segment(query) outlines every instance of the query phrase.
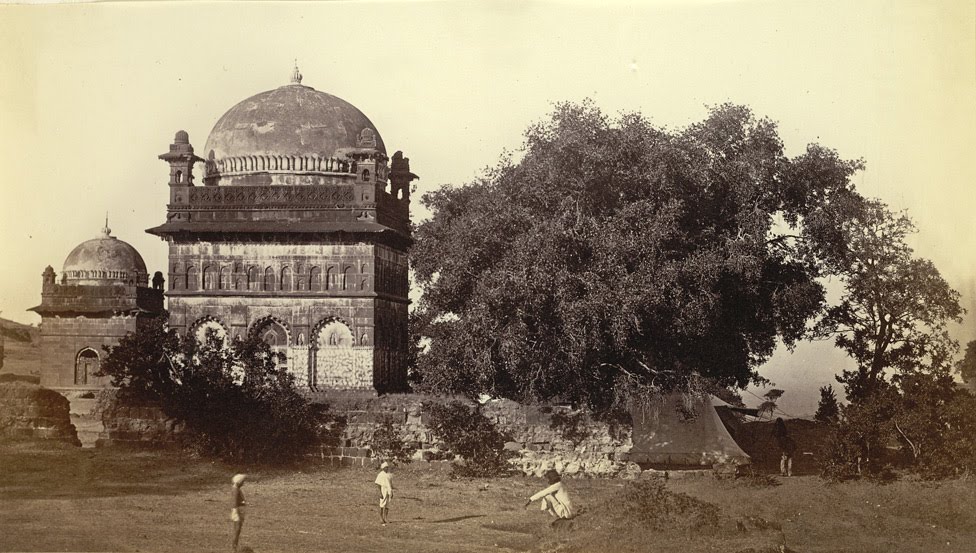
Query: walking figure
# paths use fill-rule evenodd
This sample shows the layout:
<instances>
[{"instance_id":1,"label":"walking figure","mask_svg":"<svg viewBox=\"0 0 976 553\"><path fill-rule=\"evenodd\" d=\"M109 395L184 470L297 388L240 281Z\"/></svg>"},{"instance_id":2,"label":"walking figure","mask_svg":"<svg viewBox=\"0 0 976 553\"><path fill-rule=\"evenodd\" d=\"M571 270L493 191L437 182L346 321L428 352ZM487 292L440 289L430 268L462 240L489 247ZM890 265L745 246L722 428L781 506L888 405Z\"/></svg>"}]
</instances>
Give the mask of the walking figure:
<instances>
[{"instance_id":1,"label":"walking figure","mask_svg":"<svg viewBox=\"0 0 976 553\"><path fill-rule=\"evenodd\" d=\"M236 474L232 479L232 501L231 520L233 523L233 542L232 546L235 553L238 551L239 540L244 520L244 515L243 508L246 504L245 498L241 489L247 476L243 474Z\"/></svg>"},{"instance_id":2,"label":"walking figure","mask_svg":"<svg viewBox=\"0 0 976 553\"><path fill-rule=\"evenodd\" d=\"M382 524L384 527L388 522L387 518L389 509L389 504L392 499L393 492L391 468L389 463L383 461L380 466L380 471L374 482L380 487L380 492L381 496L379 504L379 508Z\"/></svg>"}]
</instances>

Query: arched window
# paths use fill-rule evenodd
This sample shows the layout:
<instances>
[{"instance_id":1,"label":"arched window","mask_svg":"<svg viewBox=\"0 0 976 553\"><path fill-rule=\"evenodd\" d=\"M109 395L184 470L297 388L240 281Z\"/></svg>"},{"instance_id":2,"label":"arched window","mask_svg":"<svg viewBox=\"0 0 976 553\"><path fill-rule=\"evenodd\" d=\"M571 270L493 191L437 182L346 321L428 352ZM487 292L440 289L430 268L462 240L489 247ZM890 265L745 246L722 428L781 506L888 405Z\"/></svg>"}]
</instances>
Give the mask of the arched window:
<instances>
[{"instance_id":1,"label":"arched window","mask_svg":"<svg viewBox=\"0 0 976 553\"><path fill-rule=\"evenodd\" d=\"M185 274L185 278L186 284L185 289L189 291L194 291L199 290L200 286L198 271L196 267L191 265L187 269Z\"/></svg>"},{"instance_id":2,"label":"arched window","mask_svg":"<svg viewBox=\"0 0 976 553\"><path fill-rule=\"evenodd\" d=\"M247 289L254 291L260 290L261 284L260 274L257 268L252 266L248 269L247 276Z\"/></svg>"},{"instance_id":3,"label":"arched window","mask_svg":"<svg viewBox=\"0 0 976 553\"><path fill-rule=\"evenodd\" d=\"M324 290L331 290L333 282L333 267L328 267L325 272L324 285Z\"/></svg>"},{"instance_id":4,"label":"arched window","mask_svg":"<svg viewBox=\"0 0 976 553\"><path fill-rule=\"evenodd\" d=\"M341 290L347 290L349 283L349 278L348 278L351 268L346 266L343 270L340 281Z\"/></svg>"},{"instance_id":5,"label":"arched window","mask_svg":"<svg viewBox=\"0 0 976 553\"><path fill-rule=\"evenodd\" d=\"M365 182L370 182L370 172L367 168L362 171L362 181Z\"/></svg>"},{"instance_id":6,"label":"arched window","mask_svg":"<svg viewBox=\"0 0 976 553\"><path fill-rule=\"evenodd\" d=\"M191 327L192 331L192 335L197 342L202 345L206 344L209 336L212 335L220 340L220 345L225 345L227 341L227 330L222 324L212 317L207 317L194 323Z\"/></svg>"},{"instance_id":7,"label":"arched window","mask_svg":"<svg viewBox=\"0 0 976 553\"><path fill-rule=\"evenodd\" d=\"M178 290L181 288L181 284L185 284L185 275L182 274L178 265L174 265L172 271L170 275L170 282L172 290Z\"/></svg>"},{"instance_id":8,"label":"arched window","mask_svg":"<svg viewBox=\"0 0 976 553\"><path fill-rule=\"evenodd\" d=\"M287 365L287 357L289 342L289 337L287 329L280 323L274 319L268 318L263 321L259 321L252 331L254 335L258 337L270 346L272 353L276 354L275 363L278 368L285 368Z\"/></svg>"},{"instance_id":9,"label":"arched window","mask_svg":"<svg viewBox=\"0 0 976 553\"><path fill-rule=\"evenodd\" d=\"M267 267L264 273L263 290L268 291L273 291L275 288L275 272L273 268Z\"/></svg>"},{"instance_id":10,"label":"arched window","mask_svg":"<svg viewBox=\"0 0 976 553\"><path fill-rule=\"evenodd\" d=\"M182 175L183 177L182 171L176 171L176 183L182 183Z\"/></svg>"},{"instance_id":11,"label":"arched window","mask_svg":"<svg viewBox=\"0 0 976 553\"><path fill-rule=\"evenodd\" d=\"M354 346L354 341L353 334L347 325L338 320L334 320L321 327L316 336L316 343L319 348L348 348Z\"/></svg>"},{"instance_id":12,"label":"arched window","mask_svg":"<svg viewBox=\"0 0 976 553\"><path fill-rule=\"evenodd\" d=\"M283 291L290 291L292 288L292 277L291 270L288 266L281 268L281 274L279 284L279 289Z\"/></svg>"},{"instance_id":13,"label":"arched window","mask_svg":"<svg viewBox=\"0 0 976 553\"><path fill-rule=\"evenodd\" d=\"M203 280L203 290L212 290L216 288L216 274L215 269L211 266L206 266L203 270L202 274Z\"/></svg>"},{"instance_id":14,"label":"arched window","mask_svg":"<svg viewBox=\"0 0 976 553\"><path fill-rule=\"evenodd\" d=\"M307 287L308 282L304 273L304 267L301 265L297 265L295 272L295 288L300 291L305 290Z\"/></svg>"},{"instance_id":15,"label":"arched window","mask_svg":"<svg viewBox=\"0 0 976 553\"><path fill-rule=\"evenodd\" d=\"M218 288L222 290L230 289L232 287L230 270L228 267L221 267L219 271Z\"/></svg>"},{"instance_id":16,"label":"arched window","mask_svg":"<svg viewBox=\"0 0 976 553\"><path fill-rule=\"evenodd\" d=\"M312 266L309 271L309 285L308 289L311 291L318 291L322 289L322 279L321 268Z\"/></svg>"},{"instance_id":17,"label":"arched window","mask_svg":"<svg viewBox=\"0 0 976 553\"><path fill-rule=\"evenodd\" d=\"M75 368L74 381L74 385L88 385L90 377L92 379L99 369L99 355L93 348L84 348L77 355Z\"/></svg>"}]
</instances>

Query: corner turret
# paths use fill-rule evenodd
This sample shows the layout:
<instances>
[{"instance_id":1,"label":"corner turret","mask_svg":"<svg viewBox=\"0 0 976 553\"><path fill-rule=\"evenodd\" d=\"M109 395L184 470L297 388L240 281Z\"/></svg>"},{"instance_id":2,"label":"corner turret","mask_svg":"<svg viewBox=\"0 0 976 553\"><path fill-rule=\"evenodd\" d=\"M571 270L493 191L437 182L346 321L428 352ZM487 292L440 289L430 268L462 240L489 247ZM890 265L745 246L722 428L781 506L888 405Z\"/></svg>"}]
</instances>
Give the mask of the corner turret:
<instances>
[{"instance_id":1,"label":"corner turret","mask_svg":"<svg viewBox=\"0 0 976 553\"><path fill-rule=\"evenodd\" d=\"M193 186L193 165L197 162L203 162L204 160L194 154L193 146L189 143L188 132L181 130L175 134L174 142L170 144L169 151L158 156L161 160L168 162L170 166L170 175L169 186L173 187L176 186L182 187Z\"/></svg>"}]
</instances>

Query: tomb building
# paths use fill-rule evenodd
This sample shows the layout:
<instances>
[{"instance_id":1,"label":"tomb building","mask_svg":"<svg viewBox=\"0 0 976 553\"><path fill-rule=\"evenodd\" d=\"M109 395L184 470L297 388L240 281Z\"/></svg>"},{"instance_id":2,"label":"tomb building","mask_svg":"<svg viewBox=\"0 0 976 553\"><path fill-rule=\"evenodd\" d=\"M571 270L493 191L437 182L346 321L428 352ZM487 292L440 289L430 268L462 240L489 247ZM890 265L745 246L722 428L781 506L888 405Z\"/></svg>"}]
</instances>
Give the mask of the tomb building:
<instances>
[{"instance_id":1,"label":"tomb building","mask_svg":"<svg viewBox=\"0 0 976 553\"><path fill-rule=\"evenodd\" d=\"M416 178L400 151L388 158L384 141L371 121L358 109L342 99L302 84L302 77L296 67L290 84L255 95L233 106L216 123L199 158L185 131L178 131L168 151L158 157L169 164L169 201L165 223L147 231L167 241L169 282L167 292L170 327L199 339L211 330L226 338L256 336L265 340L302 387L312 390L348 389L384 392L403 389L406 384L408 281L407 251L410 245L409 185ZM202 169L202 182L195 182L194 169Z\"/></svg>"},{"instance_id":2,"label":"tomb building","mask_svg":"<svg viewBox=\"0 0 976 553\"><path fill-rule=\"evenodd\" d=\"M59 282L53 267L47 266L42 275L41 304L30 309L42 317L40 331L41 385L57 389L93 389L110 385L110 378L96 375L106 355L104 347L117 345L120 338L136 330L150 319L164 314L163 303L164 278L159 271L154 276L151 288L145 262L136 249L129 244L112 236L107 222L100 236L83 242L73 249L65 260Z\"/></svg>"}]
</instances>

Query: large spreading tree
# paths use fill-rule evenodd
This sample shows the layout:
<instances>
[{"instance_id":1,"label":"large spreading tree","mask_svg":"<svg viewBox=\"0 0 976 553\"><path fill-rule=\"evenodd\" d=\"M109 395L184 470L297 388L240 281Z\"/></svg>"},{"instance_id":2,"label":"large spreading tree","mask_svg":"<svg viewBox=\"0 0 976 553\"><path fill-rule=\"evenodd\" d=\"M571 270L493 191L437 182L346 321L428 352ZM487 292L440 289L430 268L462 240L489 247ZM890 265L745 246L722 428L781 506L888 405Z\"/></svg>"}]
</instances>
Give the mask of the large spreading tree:
<instances>
[{"instance_id":1,"label":"large spreading tree","mask_svg":"<svg viewBox=\"0 0 976 553\"><path fill-rule=\"evenodd\" d=\"M418 226L411 260L423 293L414 318L427 349L416 357L420 388L475 396L482 393L520 400L566 400L604 409L625 398L654 389L685 384L695 375L719 386L738 387L761 380L755 369L771 356L779 340L790 345L802 337L825 303L821 253L835 250L842 238L836 218L848 212L835 207L861 202L850 181L862 162L843 160L832 150L812 144L799 157L787 158L775 124L735 105L715 107L704 121L676 131L657 127L637 113L610 118L590 103L558 105L550 119L528 128L522 159L505 158L476 182L426 193L422 200L433 216Z\"/></svg>"}]
</instances>

